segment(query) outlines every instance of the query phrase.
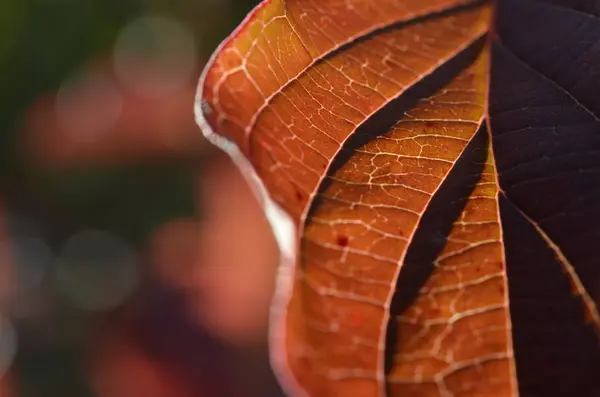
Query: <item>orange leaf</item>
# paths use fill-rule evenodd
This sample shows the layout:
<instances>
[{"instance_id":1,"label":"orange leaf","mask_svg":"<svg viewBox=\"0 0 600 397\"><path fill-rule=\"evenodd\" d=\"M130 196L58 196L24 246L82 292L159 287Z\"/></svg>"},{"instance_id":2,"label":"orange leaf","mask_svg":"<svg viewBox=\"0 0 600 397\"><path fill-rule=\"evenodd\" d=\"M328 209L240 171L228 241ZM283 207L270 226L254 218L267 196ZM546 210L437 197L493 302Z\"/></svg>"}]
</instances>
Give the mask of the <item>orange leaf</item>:
<instances>
[{"instance_id":1,"label":"orange leaf","mask_svg":"<svg viewBox=\"0 0 600 397\"><path fill-rule=\"evenodd\" d=\"M600 109L590 89L599 88L600 52L594 45L600 32L600 20L578 2L565 0L431 1L356 0L264 1L218 49L202 76L198 93L197 120L208 137L231 154L259 192L279 238L284 255L273 315L272 361L285 388L293 395L328 396L564 396L576 389L580 396L599 396L600 350L600 316L589 292L600 278L597 252L589 248L600 235ZM572 32L567 38L552 26L562 26ZM295 239L284 233L286 224L295 230Z\"/></svg>"}]
</instances>

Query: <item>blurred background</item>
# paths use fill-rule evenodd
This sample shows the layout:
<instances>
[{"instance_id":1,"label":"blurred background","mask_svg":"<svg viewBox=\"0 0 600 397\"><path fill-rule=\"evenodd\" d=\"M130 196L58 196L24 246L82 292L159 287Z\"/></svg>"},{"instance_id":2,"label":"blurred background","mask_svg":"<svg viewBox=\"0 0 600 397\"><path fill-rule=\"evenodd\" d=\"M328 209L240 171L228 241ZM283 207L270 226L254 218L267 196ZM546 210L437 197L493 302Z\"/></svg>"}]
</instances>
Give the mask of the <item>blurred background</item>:
<instances>
[{"instance_id":1,"label":"blurred background","mask_svg":"<svg viewBox=\"0 0 600 397\"><path fill-rule=\"evenodd\" d=\"M266 350L268 308L278 255L268 224L246 185L227 157L205 142L193 119L193 101L199 74L214 48L241 20L258 0L0 0L0 342L0 397L176 397L281 396L269 367Z\"/></svg>"}]
</instances>

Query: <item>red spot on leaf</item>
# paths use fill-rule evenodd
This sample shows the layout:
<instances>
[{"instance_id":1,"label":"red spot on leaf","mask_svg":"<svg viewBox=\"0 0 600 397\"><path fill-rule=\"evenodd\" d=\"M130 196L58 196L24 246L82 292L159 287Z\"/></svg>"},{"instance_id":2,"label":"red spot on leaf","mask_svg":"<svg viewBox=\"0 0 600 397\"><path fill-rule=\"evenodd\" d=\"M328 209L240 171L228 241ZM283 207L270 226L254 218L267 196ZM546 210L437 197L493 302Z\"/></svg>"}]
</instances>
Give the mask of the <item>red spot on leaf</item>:
<instances>
[{"instance_id":1,"label":"red spot on leaf","mask_svg":"<svg viewBox=\"0 0 600 397\"><path fill-rule=\"evenodd\" d=\"M348 246L349 242L349 240L347 236L338 236L337 240L337 244L341 247L345 247Z\"/></svg>"}]
</instances>

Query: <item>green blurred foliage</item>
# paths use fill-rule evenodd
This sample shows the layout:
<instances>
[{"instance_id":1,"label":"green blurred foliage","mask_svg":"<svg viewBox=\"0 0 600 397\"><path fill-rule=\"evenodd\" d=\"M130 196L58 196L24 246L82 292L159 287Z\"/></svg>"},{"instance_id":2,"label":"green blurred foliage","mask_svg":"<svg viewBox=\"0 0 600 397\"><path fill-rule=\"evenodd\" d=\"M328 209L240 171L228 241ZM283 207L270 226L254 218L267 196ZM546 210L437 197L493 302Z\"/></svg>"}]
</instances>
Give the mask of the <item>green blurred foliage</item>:
<instances>
[{"instance_id":1,"label":"green blurred foliage","mask_svg":"<svg viewBox=\"0 0 600 397\"><path fill-rule=\"evenodd\" d=\"M139 0L105 0L99 1L81 0L3 0L0 6L0 85L2 89L0 93L0 101L2 108L0 123L2 130L0 145L3 173L15 172L18 159L14 158L14 140L19 121L26 107L42 93L55 90L65 76L89 57L110 47L118 33L118 29L133 16L143 11Z\"/></svg>"},{"instance_id":2,"label":"green blurred foliage","mask_svg":"<svg viewBox=\"0 0 600 397\"><path fill-rule=\"evenodd\" d=\"M57 90L62 80L94 55L109 51L121 27L135 16L145 11L140 0L3 0L0 8L1 32L0 39L0 101L2 108L0 115L0 174L3 178L9 208L14 200L16 205L21 205L23 196L35 196L34 203L42 203L47 210L73 220L75 226L103 226L119 235L138 241L144 237L144 229L132 234L123 227L124 222L138 224L145 221L146 214L141 214L137 218L128 212L112 215L113 222L97 225L91 214L103 214L108 210L115 211L114 203L119 201L120 190L112 187L125 183L124 179L137 180L136 174L147 179L150 172L142 170L96 170L67 172L53 174L28 163L18 156L17 137L24 112L39 95ZM157 177L154 186L149 182L137 184L139 197L148 197L148 188L155 190L163 183L162 189L174 191L172 197L159 204L167 213L171 199L180 213L182 198L179 194L183 191L186 201L183 213L191 213L193 209L189 178L171 178Z\"/></svg>"},{"instance_id":3,"label":"green blurred foliage","mask_svg":"<svg viewBox=\"0 0 600 397\"><path fill-rule=\"evenodd\" d=\"M23 196L36 196L35 202L43 202L48 211L62 214L78 227L102 227L134 242L142 242L154 227L170 218L194 213L192 174L193 168L175 165L143 165L114 169L77 170L70 172L52 173L28 163L18 156L16 141L25 109L42 94L56 91L63 80L95 55L109 53L121 28L129 21L142 14L155 14L172 16L189 25L195 32L200 54L205 60L218 43L243 17L256 1L248 0L229 1L207 0L2 0L0 7L0 104L0 177L10 205L11 198L19 204ZM132 202L137 203L132 213L131 206ZM10 196L13 191L19 192L15 197Z\"/></svg>"}]
</instances>

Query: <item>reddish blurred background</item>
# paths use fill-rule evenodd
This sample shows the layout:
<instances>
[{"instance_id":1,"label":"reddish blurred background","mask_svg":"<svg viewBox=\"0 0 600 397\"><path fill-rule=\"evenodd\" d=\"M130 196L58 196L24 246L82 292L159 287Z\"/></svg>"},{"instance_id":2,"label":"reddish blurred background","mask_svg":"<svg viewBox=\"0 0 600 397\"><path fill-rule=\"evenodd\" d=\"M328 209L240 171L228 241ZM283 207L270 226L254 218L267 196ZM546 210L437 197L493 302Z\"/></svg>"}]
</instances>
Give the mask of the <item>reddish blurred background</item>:
<instances>
[{"instance_id":1,"label":"reddish blurred background","mask_svg":"<svg viewBox=\"0 0 600 397\"><path fill-rule=\"evenodd\" d=\"M200 70L215 47L258 1L246 0L4 0L0 2L0 76L1 82L0 157L0 397L176 397L281 396L269 367L266 350L266 325L278 252L266 220L240 175L226 156L205 142L193 119L193 101Z\"/></svg>"}]
</instances>

